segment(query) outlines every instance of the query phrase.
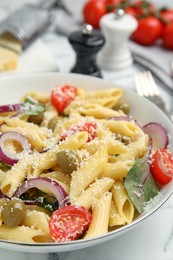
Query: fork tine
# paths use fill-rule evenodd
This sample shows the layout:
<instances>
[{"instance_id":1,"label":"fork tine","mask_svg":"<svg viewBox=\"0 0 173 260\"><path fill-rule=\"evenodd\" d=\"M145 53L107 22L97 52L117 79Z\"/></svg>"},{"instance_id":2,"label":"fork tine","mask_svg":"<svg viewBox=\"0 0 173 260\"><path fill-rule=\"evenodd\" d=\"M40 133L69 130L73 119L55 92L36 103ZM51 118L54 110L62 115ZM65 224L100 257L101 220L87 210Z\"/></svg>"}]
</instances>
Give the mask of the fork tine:
<instances>
[{"instance_id":1,"label":"fork tine","mask_svg":"<svg viewBox=\"0 0 173 260\"><path fill-rule=\"evenodd\" d=\"M140 96L144 96L143 89L141 85L141 81L139 75L140 74L136 74L135 77L135 83L137 91Z\"/></svg>"},{"instance_id":2,"label":"fork tine","mask_svg":"<svg viewBox=\"0 0 173 260\"><path fill-rule=\"evenodd\" d=\"M160 94L156 84L152 75L150 71L145 72L147 73L148 80L150 81L151 87L153 91L152 96L156 95L159 96Z\"/></svg>"},{"instance_id":3,"label":"fork tine","mask_svg":"<svg viewBox=\"0 0 173 260\"><path fill-rule=\"evenodd\" d=\"M144 71L146 72L142 72L135 75L134 80L135 78L136 89L139 95L143 96L147 98L151 101L153 102L164 111L167 113L164 102L160 96L159 89L158 89L153 77L150 71Z\"/></svg>"},{"instance_id":4,"label":"fork tine","mask_svg":"<svg viewBox=\"0 0 173 260\"><path fill-rule=\"evenodd\" d=\"M152 95L152 91L149 85L148 76L147 72L140 72L142 73L137 73L139 74L135 75L135 81L137 89L137 92L140 94L138 95L145 96L147 97Z\"/></svg>"},{"instance_id":5,"label":"fork tine","mask_svg":"<svg viewBox=\"0 0 173 260\"><path fill-rule=\"evenodd\" d=\"M147 72L142 72L135 75L135 80L137 91L139 95L148 97L150 96L152 97L156 95L157 96L161 95L160 94L156 84L150 71L145 71Z\"/></svg>"}]
</instances>

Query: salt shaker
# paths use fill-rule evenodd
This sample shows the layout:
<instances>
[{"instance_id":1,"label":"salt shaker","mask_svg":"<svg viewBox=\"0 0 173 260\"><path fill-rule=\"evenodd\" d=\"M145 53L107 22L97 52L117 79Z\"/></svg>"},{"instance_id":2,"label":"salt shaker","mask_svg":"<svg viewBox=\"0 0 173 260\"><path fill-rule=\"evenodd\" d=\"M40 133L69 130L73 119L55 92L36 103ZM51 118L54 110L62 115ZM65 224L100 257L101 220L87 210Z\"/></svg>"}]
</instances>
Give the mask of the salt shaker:
<instances>
[{"instance_id":1,"label":"salt shaker","mask_svg":"<svg viewBox=\"0 0 173 260\"><path fill-rule=\"evenodd\" d=\"M137 20L131 16L125 13L123 9L118 9L113 13L107 14L102 17L100 21L100 26L103 34L105 38L106 42L104 46L100 52L99 51L97 62L99 66L103 69L108 70L120 70L125 68L131 65L133 61L131 53L128 47L128 40L130 36L135 30L137 27Z\"/></svg>"},{"instance_id":2,"label":"salt shaker","mask_svg":"<svg viewBox=\"0 0 173 260\"><path fill-rule=\"evenodd\" d=\"M89 24L84 24L81 30L74 32L70 35L68 39L76 53L76 61L74 66L71 71L71 72L89 75L98 77L102 77L100 70L96 63L96 57L102 46L104 45L105 41L104 37L100 31L93 30L93 27Z\"/></svg>"}]
</instances>

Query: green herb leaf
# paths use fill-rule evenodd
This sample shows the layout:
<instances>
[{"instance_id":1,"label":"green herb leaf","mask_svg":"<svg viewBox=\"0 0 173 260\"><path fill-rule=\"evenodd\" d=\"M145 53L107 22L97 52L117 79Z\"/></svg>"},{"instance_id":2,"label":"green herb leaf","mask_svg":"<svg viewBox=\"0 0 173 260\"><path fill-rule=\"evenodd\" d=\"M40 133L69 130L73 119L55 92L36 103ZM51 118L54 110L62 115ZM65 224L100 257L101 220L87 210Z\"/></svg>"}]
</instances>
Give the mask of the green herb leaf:
<instances>
[{"instance_id":1,"label":"green herb leaf","mask_svg":"<svg viewBox=\"0 0 173 260\"><path fill-rule=\"evenodd\" d=\"M152 176L150 172L150 167L147 161L143 158L136 160L134 166L131 168L126 177L124 185L131 200L138 211L140 213L142 213L144 209L144 203L149 201L152 198L158 194L159 190L159 189Z\"/></svg>"},{"instance_id":2,"label":"green herb leaf","mask_svg":"<svg viewBox=\"0 0 173 260\"><path fill-rule=\"evenodd\" d=\"M28 97L25 98L23 105L23 109L24 113L22 114L27 115L37 115L44 112L45 110L45 106L40 104L35 100L32 98L28 96Z\"/></svg>"},{"instance_id":3,"label":"green herb leaf","mask_svg":"<svg viewBox=\"0 0 173 260\"><path fill-rule=\"evenodd\" d=\"M11 167L3 162L1 160L0 162L0 168L7 169L7 170L11 169Z\"/></svg>"}]
</instances>

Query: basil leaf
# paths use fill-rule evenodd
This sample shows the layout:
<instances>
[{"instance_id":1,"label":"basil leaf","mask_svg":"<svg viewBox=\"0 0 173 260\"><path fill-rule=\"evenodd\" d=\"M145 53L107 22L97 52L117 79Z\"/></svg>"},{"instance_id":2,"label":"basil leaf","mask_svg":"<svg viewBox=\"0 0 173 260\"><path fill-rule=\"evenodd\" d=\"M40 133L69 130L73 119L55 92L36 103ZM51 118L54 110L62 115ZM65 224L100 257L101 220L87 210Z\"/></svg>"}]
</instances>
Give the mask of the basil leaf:
<instances>
[{"instance_id":1,"label":"basil leaf","mask_svg":"<svg viewBox=\"0 0 173 260\"><path fill-rule=\"evenodd\" d=\"M11 166L10 166L5 163L1 161L0 162L0 168L3 168L8 170L11 169Z\"/></svg>"},{"instance_id":2,"label":"basil leaf","mask_svg":"<svg viewBox=\"0 0 173 260\"><path fill-rule=\"evenodd\" d=\"M150 167L146 159L145 161L144 158L142 158L136 160L134 165L130 170L126 176L124 184L128 194L131 200L138 211L140 213L142 213L144 209L144 203L149 201L152 198L158 194L159 190L159 189L152 176L150 172Z\"/></svg>"},{"instance_id":3,"label":"basil leaf","mask_svg":"<svg viewBox=\"0 0 173 260\"><path fill-rule=\"evenodd\" d=\"M27 115L37 115L44 112L45 110L45 106L38 103L37 101L30 97L26 97L23 104L23 109L21 109L25 112L22 114Z\"/></svg>"}]
</instances>

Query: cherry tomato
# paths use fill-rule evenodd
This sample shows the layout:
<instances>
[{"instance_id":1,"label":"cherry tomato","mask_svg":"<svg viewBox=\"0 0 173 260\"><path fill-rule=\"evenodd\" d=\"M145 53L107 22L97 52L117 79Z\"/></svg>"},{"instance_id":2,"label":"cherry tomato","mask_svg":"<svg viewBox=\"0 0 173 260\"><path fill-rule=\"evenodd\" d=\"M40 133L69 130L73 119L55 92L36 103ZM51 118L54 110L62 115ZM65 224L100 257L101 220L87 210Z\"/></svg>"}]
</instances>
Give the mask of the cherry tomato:
<instances>
[{"instance_id":1,"label":"cherry tomato","mask_svg":"<svg viewBox=\"0 0 173 260\"><path fill-rule=\"evenodd\" d=\"M161 17L165 19L165 20L169 22L173 22L173 9L168 9L160 12Z\"/></svg>"},{"instance_id":2,"label":"cherry tomato","mask_svg":"<svg viewBox=\"0 0 173 260\"><path fill-rule=\"evenodd\" d=\"M68 136L70 136L76 133L81 131L85 131L88 132L88 138L87 142L89 142L94 139L97 135L97 126L95 122L87 122L85 123L81 123L73 125L66 131L63 133L62 133L61 137L64 141Z\"/></svg>"},{"instance_id":3,"label":"cherry tomato","mask_svg":"<svg viewBox=\"0 0 173 260\"><path fill-rule=\"evenodd\" d=\"M163 26L162 22L158 19L152 16L147 16L149 17L143 18L138 20L138 26L135 32L133 33L132 38L134 41L142 45L151 45L155 43L161 36L163 32Z\"/></svg>"},{"instance_id":4,"label":"cherry tomato","mask_svg":"<svg viewBox=\"0 0 173 260\"><path fill-rule=\"evenodd\" d=\"M136 0L138 1L133 2L132 6L134 6L132 7L136 9L135 10L137 17L140 16L146 15L150 14L155 11L156 7L155 8L154 4L150 3L151 2L140 0Z\"/></svg>"},{"instance_id":5,"label":"cherry tomato","mask_svg":"<svg viewBox=\"0 0 173 260\"><path fill-rule=\"evenodd\" d=\"M76 239L82 235L83 233L88 227L91 221L92 217L91 212L81 206L71 205L59 209L53 212L52 216L50 218L49 223L49 227L51 236L55 242L60 242L71 241Z\"/></svg>"},{"instance_id":6,"label":"cherry tomato","mask_svg":"<svg viewBox=\"0 0 173 260\"><path fill-rule=\"evenodd\" d=\"M59 86L53 89L51 93L51 101L53 105L54 105L59 113L62 113L64 110L70 103L75 97L77 93L77 88L74 86L69 85L65 85L61 87Z\"/></svg>"},{"instance_id":7,"label":"cherry tomato","mask_svg":"<svg viewBox=\"0 0 173 260\"><path fill-rule=\"evenodd\" d=\"M122 0L105 0L106 4L106 5L110 5L119 6L121 4Z\"/></svg>"},{"instance_id":8,"label":"cherry tomato","mask_svg":"<svg viewBox=\"0 0 173 260\"><path fill-rule=\"evenodd\" d=\"M172 180L173 176L173 154L169 151L163 148L159 148L152 157L151 172L155 180L159 183L163 185L168 183Z\"/></svg>"},{"instance_id":9,"label":"cherry tomato","mask_svg":"<svg viewBox=\"0 0 173 260\"><path fill-rule=\"evenodd\" d=\"M164 29L162 38L163 40L163 45L168 49L172 49L173 51L173 23L171 23L167 25Z\"/></svg>"},{"instance_id":10,"label":"cherry tomato","mask_svg":"<svg viewBox=\"0 0 173 260\"><path fill-rule=\"evenodd\" d=\"M106 5L104 0L90 0L84 5L83 12L83 16L85 23L91 24L95 29L99 28L99 22L102 16L106 14Z\"/></svg>"},{"instance_id":11,"label":"cherry tomato","mask_svg":"<svg viewBox=\"0 0 173 260\"><path fill-rule=\"evenodd\" d=\"M122 1L123 0L105 0L106 7L106 11L109 12L115 11L115 9L119 7Z\"/></svg>"},{"instance_id":12,"label":"cherry tomato","mask_svg":"<svg viewBox=\"0 0 173 260\"><path fill-rule=\"evenodd\" d=\"M129 6L125 8L125 13L126 13L133 16L133 17L137 18L137 14L135 10L135 8Z\"/></svg>"}]
</instances>

